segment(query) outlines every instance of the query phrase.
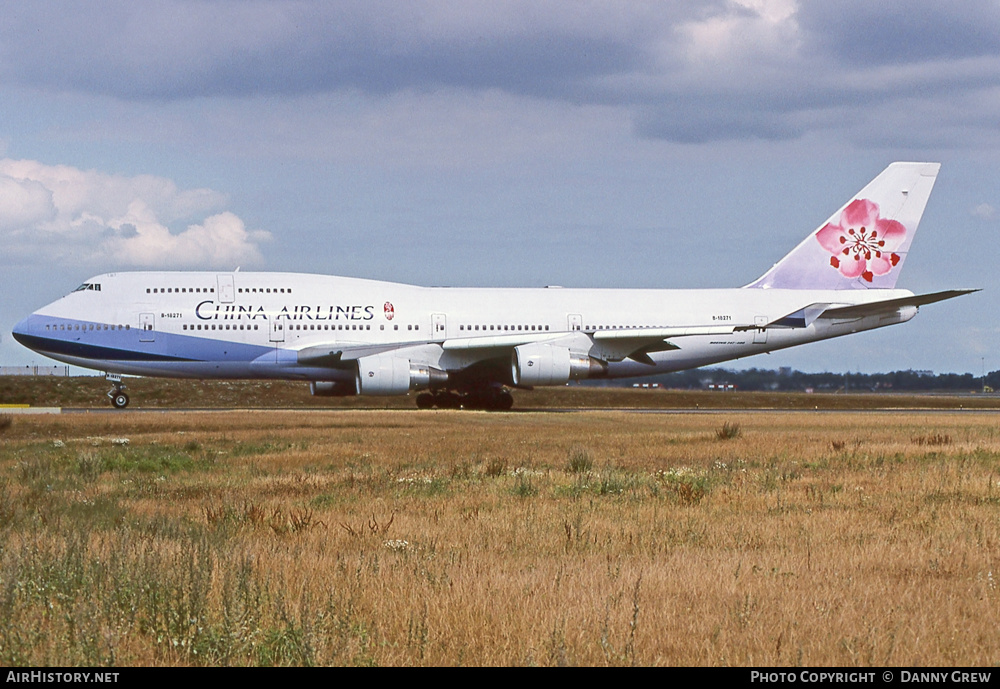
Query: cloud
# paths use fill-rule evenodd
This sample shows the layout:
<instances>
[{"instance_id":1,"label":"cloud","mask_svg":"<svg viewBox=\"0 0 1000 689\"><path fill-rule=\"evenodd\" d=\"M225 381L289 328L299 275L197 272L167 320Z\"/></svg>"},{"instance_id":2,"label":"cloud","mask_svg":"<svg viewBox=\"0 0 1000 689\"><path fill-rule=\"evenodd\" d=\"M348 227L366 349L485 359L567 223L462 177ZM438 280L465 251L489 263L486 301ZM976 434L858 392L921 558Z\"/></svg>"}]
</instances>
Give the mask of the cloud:
<instances>
[{"instance_id":1,"label":"cloud","mask_svg":"<svg viewBox=\"0 0 1000 689\"><path fill-rule=\"evenodd\" d=\"M69 2L42 0L9 13L0 29L0 71L9 81L63 90L98 92L126 98L185 98L213 95L297 94L346 89L382 94L415 87L456 86L534 91L590 75L607 74L630 68L641 54L628 41L641 17L618 6L585 5L539 0L511 0L503 3L342 1L337 3L266 0L216 1L165 0L142 3L106 2L84 8ZM660 15L671 16L676 12L659 10Z\"/></svg>"},{"instance_id":2,"label":"cloud","mask_svg":"<svg viewBox=\"0 0 1000 689\"><path fill-rule=\"evenodd\" d=\"M148 175L124 177L62 165L53 167L36 161L0 159L0 233L7 255L22 262L44 262L51 266L84 266L160 268L187 268L198 267L231 269L237 265L254 265L263 262L259 246L271 237L264 231L248 231L242 220L231 212L221 210L225 197L209 189L180 190L172 180ZM170 228L179 224L185 227L174 232Z\"/></svg>"},{"instance_id":3,"label":"cloud","mask_svg":"<svg viewBox=\"0 0 1000 689\"><path fill-rule=\"evenodd\" d=\"M947 5L936 0L898 0L874 3L867 0L841 0L835 3L824 0L801 2L797 17L809 39L811 49L854 64L881 65L970 58L996 54L1000 48L1000 6L993 0L966 0L960 7Z\"/></svg>"},{"instance_id":4,"label":"cloud","mask_svg":"<svg viewBox=\"0 0 1000 689\"><path fill-rule=\"evenodd\" d=\"M115 0L82 5L64 0L37 0L14 8L0 25L0 83L53 92L107 96L127 102L281 100L330 95L382 99L388 108L404 97L455 100L458 93L473 102L493 93L561 104L620 108L640 136L685 143L757 139L793 139L814 131L834 131L855 142L887 141L887 146L952 145L968 119L984 120L984 132L998 129L989 90L1000 86L1000 7L992 0L945 5L935 0L844 0L679 0L669 3L583 3L565 0L510 0L500 3L472 3L462 0L304 2L300 0L153 0L139 4ZM957 104L978 104L973 111Z\"/></svg>"},{"instance_id":5,"label":"cloud","mask_svg":"<svg viewBox=\"0 0 1000 689\"><path fill-rule=\"evenodd\" d=\"M974 208L971 212L972 216L985 220L991 220L997 217L997 211L995 207L988 203L981 203Z\"/></svg>"},{"instance_id":6,"label":"cloud","mask_svg":"<svg viewBox=\"0 0 1000 689\"><path fill-rule=\"evenodd\" d=\"M53 202L52 192L39 182L28 179L20 179L0 174L0 233L11 234L22 231L28 227L52 221L57 212Z\"/></svg>"}]
</instances>

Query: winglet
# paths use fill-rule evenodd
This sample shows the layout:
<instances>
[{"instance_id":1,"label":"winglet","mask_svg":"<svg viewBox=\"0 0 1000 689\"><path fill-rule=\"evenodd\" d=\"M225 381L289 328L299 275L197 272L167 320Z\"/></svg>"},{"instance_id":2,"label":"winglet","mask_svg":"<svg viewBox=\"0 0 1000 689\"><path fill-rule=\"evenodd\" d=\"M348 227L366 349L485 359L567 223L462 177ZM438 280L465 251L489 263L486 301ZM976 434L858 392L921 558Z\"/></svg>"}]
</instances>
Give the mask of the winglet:
<instances>
[{"instance_id":1,"label":"winglet","mask_svg":"<svg viewBox=\"0 0 1000 689\"><path fill-rule=\"evenodd\" d=\"M821 289L849 289L894 288L940 168L940 163L917 163L897 162L890 165L851 200L760 278L746 287L750 288Z\"/></svg>"}]
</instances>

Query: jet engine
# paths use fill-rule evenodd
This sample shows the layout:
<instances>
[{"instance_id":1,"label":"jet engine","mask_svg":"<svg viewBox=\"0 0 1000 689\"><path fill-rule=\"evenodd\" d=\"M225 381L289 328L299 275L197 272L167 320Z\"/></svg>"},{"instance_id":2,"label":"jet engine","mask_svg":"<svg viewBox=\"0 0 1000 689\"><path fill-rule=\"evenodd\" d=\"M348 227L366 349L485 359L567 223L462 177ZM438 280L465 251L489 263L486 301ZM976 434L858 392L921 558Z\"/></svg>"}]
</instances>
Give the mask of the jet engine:
<instances>
[{"instance_id":1,"label":"jet engine","mask_svg":"<svg viewBox=\"0 0 1000 689\"><path fill-rule=\"evenodd\" d=\"M527 386L562 385L571 380L577 380L602 375L606 370L606 365L586 354L574 352L565 347L536 343L514 347L511 365L513 383L518 386Z\"/></svg>"},{"instance_id":2,"label":"jet engine","mask_svg":"<svg viewBox=\"0 0 1000 689\"><path fill-rule=\"evenodd\" d=\"M443 386L447 383L448 377L447 373L427 365L413 363L409 360L389 353L361 357L357 361L357 370L356 377L358 394L380 396L403 395L412 390Z\"/></svg>"}]
</instances>

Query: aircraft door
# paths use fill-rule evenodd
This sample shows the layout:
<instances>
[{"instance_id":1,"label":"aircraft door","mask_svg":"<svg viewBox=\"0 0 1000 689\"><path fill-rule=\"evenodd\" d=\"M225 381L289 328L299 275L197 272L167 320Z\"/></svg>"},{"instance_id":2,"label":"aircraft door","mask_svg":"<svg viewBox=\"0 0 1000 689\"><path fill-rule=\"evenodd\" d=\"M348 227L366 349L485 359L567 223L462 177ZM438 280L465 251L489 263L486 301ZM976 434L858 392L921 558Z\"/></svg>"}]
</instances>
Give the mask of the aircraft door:
<instances>
[{"instance_id":1,"label":"aircraft door","mask_svg":"<svg viewBox=\"0 0 1000 689\"><path fill-rule=\"evenodd\" d=\"M443 340L447 338L446 321L446 314L432 314L432 339L437 340Z\"/></svg>"},{"instance_id":2,"label":"aircraft door","mask_svg":"<svg viewBox=\"0 0 1000 689\"><path fill-rule=\"evenodd\" d=\"M286 325L285 320L276 315L269 319L269 329L270 333L269 338L271 342L285 342L285 335L284 326Z\"/></svg>"},{"instance_id":3,"label":"aircraft door","mask_svg":"<svg viewBox=\"0 0 1000 689\"><path fill-rule=\"evenodd\" d=\"M755 316L755 326L753 342L755 344L762 344L767 342L767 331L766 326L768 322L768 318L765 316Z\"/></svg>"},{"instance_id":4,"label":"aircraft door","mask_svg":"<svg viewBox=\"0 0 1000 689\"><path fill-rule=\"evenodd\" d=\"M569 331L578 331L582 329L582 316L579 314L568 314L567 318Z\"/></svg>"},{"instance_id":5,"label":"aircraft door","mask_svg":"<svg viewBox=\"0 0 1000 689\"><path fill-rule=\"evenodd\" d=\"M140 342L151 342L155 341L155 315L151 313L142 313L140 316Z\"/></svg>"},{"instance_id":6,"label":"aircraft door","mask_svg":"<svg viewBox=\"0 0 1000 689\"><path fill-rule=\"evenodd\" d=\"M235 293L234 280L231 274L217 276L218 286L218 294L220 303L233 303L235 299Z\"/></svg>"}]
</instances>

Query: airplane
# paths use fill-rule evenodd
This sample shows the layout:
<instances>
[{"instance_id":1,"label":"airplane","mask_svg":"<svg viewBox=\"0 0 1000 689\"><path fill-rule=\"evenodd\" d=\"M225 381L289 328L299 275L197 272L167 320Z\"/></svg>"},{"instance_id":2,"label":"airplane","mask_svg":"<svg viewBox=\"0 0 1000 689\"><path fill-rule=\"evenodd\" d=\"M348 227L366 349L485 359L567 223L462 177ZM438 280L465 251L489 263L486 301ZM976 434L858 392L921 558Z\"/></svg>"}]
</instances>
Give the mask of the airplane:
<instances>
[{"instance_id":1,"label":"airplane","mask_svg":"<svg viewBox=\"0 0 1000 689\"><path fill-rule=\"evenodd\" d=\"M405 395L415 390L418 408L511 409L510 389L565 385L574 380L645 376L693 368L909 321L921 307L978 290L956 289L919 295L894 287L941 166L937 163L893 163L758 279L741 288L713 289L450 288L420 286L356 278L292 273L256 272L122 272L94 276L66 296L34 312L15 326L12 336L24 346L60 362L103 371L114 386L108 394L115 408L130 404L121 375L206 379L278 379L307 381L313 396Z\"/></svg>"}]
</instances>

